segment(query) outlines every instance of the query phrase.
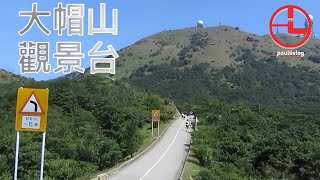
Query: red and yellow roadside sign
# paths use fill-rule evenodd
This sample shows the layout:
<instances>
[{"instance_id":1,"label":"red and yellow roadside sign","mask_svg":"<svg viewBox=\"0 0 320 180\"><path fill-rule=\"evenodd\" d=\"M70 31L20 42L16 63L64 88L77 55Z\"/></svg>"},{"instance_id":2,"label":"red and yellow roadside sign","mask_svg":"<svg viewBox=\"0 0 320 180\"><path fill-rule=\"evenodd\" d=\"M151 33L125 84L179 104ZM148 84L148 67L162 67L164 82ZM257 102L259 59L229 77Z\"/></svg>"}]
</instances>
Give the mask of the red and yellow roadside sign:
<instances>
[{"instance_id":1,"label":"red and yellow roadside sign","mask_svg":"<svg viewBox=\"0 0 320 180\"><path fill-rule=\"evenodd\" d=\"M152 121L160 121L160 110L152 110Z\"/></svg>"},{"instance_id":2,"label":"red and yellow roadside sign","mask_svg":"<svg viewBox=\"0 0 320 180\"><path fill-rule=\"evenodd\" d=\"M16 110L16 114L15 129L17 131L24 131L45 132L46 130L47 118L48 104L48 100L49 90L47 89L39 89L23 88L19 88L18 90Z\"/></svg>"}]
</instances>

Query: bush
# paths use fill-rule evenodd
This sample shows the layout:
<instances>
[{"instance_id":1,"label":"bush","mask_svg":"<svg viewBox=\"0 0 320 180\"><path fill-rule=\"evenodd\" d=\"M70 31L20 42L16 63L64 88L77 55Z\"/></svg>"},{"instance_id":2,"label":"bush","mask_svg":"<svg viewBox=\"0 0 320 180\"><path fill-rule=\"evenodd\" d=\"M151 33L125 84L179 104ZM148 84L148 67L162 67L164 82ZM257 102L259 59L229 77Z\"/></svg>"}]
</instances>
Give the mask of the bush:
<instances>
[{"instance_id":1,"label":"bush","mask_svg":"<svg viewBox=\"0 0 320 180\"><path fill-rule=\"evenodd\" d=\"M320 63L320 55L310 55L310 57L309 55L307 59L315 63Z\"/></svg>"}]
</instances>

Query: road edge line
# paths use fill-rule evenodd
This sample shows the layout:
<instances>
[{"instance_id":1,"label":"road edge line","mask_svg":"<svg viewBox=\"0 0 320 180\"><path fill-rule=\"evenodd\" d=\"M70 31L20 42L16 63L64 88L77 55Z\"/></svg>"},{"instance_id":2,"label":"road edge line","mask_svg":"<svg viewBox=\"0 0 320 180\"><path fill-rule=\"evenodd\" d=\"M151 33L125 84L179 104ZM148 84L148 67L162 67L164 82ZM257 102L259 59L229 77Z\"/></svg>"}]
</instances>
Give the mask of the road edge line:
<instances>
[{"instance_id":1,"label":"road edge line","mask_svg":"<svg viewBox=\"0 0 320 180\"><path fill-rule=\"evenodd\" d=\"M178 130L172 141L166 150L160 157L153 166L149 169L148 170L139 180L141 180L155 167L162 159L167 153L170 149L174 143L176 139L180 132L181 128L184 123L183 121L181 124L182 125L180 125Z\"/></svg>"},{"instance_id":2,"label":"road edge line","mask_svg":"<svg viewBox=\"0 0 320 180\"><path fill-rule=\"evenodd\" d=\"M177 118L181 116L179 111L176 108L176 112L174 116L173 115L173 120L171 120L171 121L164 130L154 142L143 151L141 153L130 159L125 162L118 167L114 169L113 169L108 172L96 175L94 178L90 179L91 180L99 180L99 177L103 176L105 177L109 177L113 176L119 172L119 170L123 168L128 165L136 159L140 157L142 155L149 151L155 144L159 142L163 135L172 124L172 123L176 121Z\"/></svg>"}]
</instances>

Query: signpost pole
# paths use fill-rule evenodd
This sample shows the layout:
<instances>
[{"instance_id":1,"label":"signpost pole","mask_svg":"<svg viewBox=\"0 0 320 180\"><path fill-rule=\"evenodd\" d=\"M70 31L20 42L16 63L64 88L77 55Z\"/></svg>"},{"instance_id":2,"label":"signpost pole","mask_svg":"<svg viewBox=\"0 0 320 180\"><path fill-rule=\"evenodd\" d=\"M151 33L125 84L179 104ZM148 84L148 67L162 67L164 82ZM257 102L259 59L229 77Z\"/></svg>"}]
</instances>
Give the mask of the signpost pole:
<instances>
[{"instance_id":1,"label":"signpost pole","mask_svg":"<svg viewBox=\"0 0 320 180\"><path fill-rule=\"evenodd\" d=\"M152 138L154 133L154 132L153 128L155 120L156 121L158 121L158 137L159 135L159 125L160 115L160 111L158 110L152 110L151 113L152 128Z\"/></svg>"},{"instance_id":2,"label":"signpost pole","mask_svg":"<svg viewBox=\"0 0 320 180\"><path fill-rule=\"evenodd\" d=\"M196 130L197 130L198 118L196 116L195 129Z\"/></svg>"},{"instance_id":3,"label":"signpost pole","mask_svg":"<svg viewBox=\"0 0 320 180\"><path fill-rule=\"evenodd\" d=\"M152 123L152 138L153 136L153 120L151 121Z\"/></svg>"},{"instance_id":4,"label":"signpost pole","mask_svg":"<svg viewBox=\"0 0 320 180\"><path fill-rule=\"evenodd\" d=\"M17 101L16 109L16 113L15 130L17 131L16 154L15 161L14 180L17 180L18 163L19 147L19 132L21 131L42 132L43 140L42 139L41 158L40 180L43 180L44 159L45 147L46 126L47 122L48 99L49 93L49 88L44 89L24 88L18 88Z\"/></svg>"},{"instance_id":5,"label":"signpost pole","mask_svg":"<svg viewBox=\"0 0 320 180\"><path fill-rule=\"evenodd\" d=\"M18 166L18 161L19 147L19 131L17 131L16 140L16 147L15 162L15 167L14 176L14 180L17 180L17 176Z\"/></svg>"},{"instance_id":6,"label":"signpost pole","mask_svg":"<svg viewBox=\"0 0 320 180\"><path fill-rule=\"evenodd\" d=\"M159 138L160 125L159 121L160 122L159 120L158 123L158 136Z\"/></svg>"},{"instance_id":7,"label":"signpost pole","mask_svg":"<svg viewBox=\"0 0 320 180\"><path fill-rule=\"evenodd\" d=\"M45 145L45 140L46 132L44 132L43 135L42 145L41 156L41 167L40 176L40 180L43 180L43 175L44 163L44 159Z\"/></svg>"}]
</instances>

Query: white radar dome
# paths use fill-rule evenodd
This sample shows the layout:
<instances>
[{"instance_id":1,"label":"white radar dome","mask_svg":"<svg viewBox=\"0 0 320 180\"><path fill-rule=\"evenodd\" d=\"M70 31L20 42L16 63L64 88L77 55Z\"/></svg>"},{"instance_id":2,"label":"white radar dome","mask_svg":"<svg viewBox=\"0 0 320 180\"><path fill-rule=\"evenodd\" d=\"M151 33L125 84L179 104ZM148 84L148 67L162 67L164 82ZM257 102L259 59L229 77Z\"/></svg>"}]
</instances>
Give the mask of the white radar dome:
<instances>
[{"instance_id":1,"label":"white radar dome","mask_svg":"<svg viewBox=\"0 0 320 180\"><path fill-rule=\"evenodd\" d=\"M313 16L309 14L310 19L313 20Z\"/></svg>"}]
</instances>

